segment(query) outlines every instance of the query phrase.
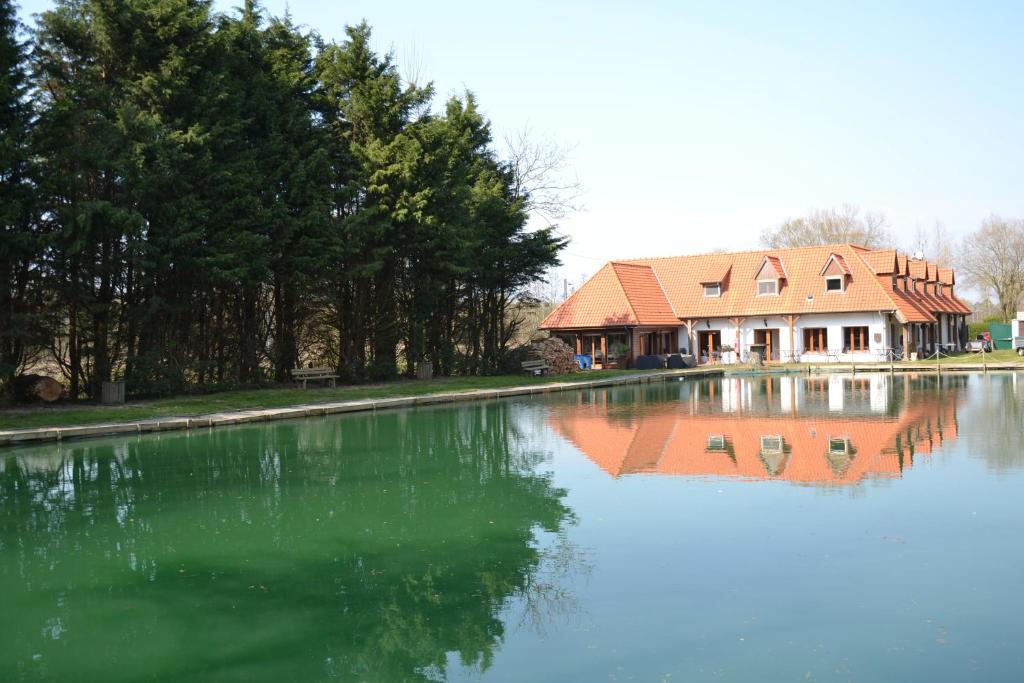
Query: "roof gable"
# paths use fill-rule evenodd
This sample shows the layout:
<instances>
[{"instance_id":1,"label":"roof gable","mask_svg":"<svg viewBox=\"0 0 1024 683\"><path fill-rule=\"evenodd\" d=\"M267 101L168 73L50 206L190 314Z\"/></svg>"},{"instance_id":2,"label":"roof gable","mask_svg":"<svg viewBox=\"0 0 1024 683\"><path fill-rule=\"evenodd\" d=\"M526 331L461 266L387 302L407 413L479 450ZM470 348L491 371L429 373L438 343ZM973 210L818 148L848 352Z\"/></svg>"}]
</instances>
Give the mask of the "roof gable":
<instances>
[{"instance_id":1,"label":"roof gable","mask_svg":"<svg viewBox=\"0 0 1024 683\"><path fill-rule=\"evenodd\" d=\"M643 325L677 325L679 321L653 269L649 266L614 262L612 267L631 306L638 324Z\"/></svg>"},{"instance_id":2,"label":"roof gable","mask_svg":"<svg viewBox=\"0 0 1024 683\"><path fill-rule=\"evenodd\" d=\"M829 256L821 270L820 275L827 276L838 276L851 275L851 271L844 258L840 255L833 252Z\"/></svg>"},{"instance_id":3,"label":"roof gable","mask_svg":"<svg viewBox=\"0 0 1024 683\"><path fill-rule=\"evenodd\" d=\"M766 255L758 271L755 275L755 279L759 280L774 279L786 279L786 275L785 270L780 259L776 256Z\"/></svg>"}]
</instances>

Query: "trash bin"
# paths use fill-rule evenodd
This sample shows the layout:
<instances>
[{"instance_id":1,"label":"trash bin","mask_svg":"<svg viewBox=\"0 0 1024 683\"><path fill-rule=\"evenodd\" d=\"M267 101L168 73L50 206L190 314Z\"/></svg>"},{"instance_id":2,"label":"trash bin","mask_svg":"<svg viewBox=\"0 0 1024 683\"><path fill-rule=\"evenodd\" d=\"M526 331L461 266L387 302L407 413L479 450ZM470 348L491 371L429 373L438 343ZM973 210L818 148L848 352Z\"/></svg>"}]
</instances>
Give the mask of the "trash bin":
<instances>
[{"instance_id":1,"label":"trash bin","mask_svg":"<svg viewBox=\"0 0 1024 683\"><path fill-rule=\"evenodd\" d=\"M104 404L121 404L125 403L125 381L113 381L111 382L102 382L101 387L101 402Z\"/></svg>"},{"instance_id":2,"label":"trash bin","mask_svg":"<svg viewBox=\"0 0 1024 683\"><path fill-rule=\"evenodd\" d=\"M423 380L430 380L433 376L433 366L431 361L422 361L417 366L417 378Z\"/></svg>"},{"instance_id":3,"label":"trash bin","mask_svg":"<svg viewBox=\"0 0 1024 683\"><path fill-rule=\"evenodd\" d=\"M759 366L764 365L764 359L767 348L767 344L751 344L749 347L749 353L748 355L751 365L757 365Z\"/></svg>"}]
</instances>

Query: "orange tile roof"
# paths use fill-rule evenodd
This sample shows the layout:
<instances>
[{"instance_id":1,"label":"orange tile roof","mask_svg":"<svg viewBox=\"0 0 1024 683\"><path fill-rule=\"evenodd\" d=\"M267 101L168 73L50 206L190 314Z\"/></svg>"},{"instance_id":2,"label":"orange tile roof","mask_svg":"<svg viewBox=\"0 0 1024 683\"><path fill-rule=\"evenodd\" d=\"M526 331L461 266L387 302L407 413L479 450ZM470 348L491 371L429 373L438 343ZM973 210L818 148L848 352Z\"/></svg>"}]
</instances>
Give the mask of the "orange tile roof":
<instances>
[{"instance_id":1,"label":"orange tile roof","mask_svg":"<svg viewBox=\"0 0 1024 683\"><path fill-rule=\"evenodd\" d=\"M622 326L677 325L679 320L675 314L655 273L649 266L615 262L607 264L542 321L540 329L581 328L602 328Z\"/></svg>"},{"instance_id":2,"label":"orange tile roof","mask_svg":"<svg viewBox=\"0 0 1024 683\"><path fill-rule=\"evenodd\" d=\"M717 259L706 259L699 282L701 284L708 284L723 283L727 281L731 270L732 265L729 260Z\"/></svg>"},{"instance_id":3,"label":"orange tile roof","mask_svg":"<svg viewBox=\"0 0 1024 683\"><path fill-rule=\"evenodd\" d=\"M554 329L571 327L594 328L633 325L638 324L636 316L610 262L604 266L565 301L547 316L540 324L540 329Z\"/></svg>"},{"instance_id":4,"label":"orange tile roof","mask_svg":"<svg viewBox=\"0 0 1024 683\"><path fill-rule=\"evenodd\" d=\"M908 262L908 273L912 279L923 280L927 280L927 263L924 261L916 259L910 259Z\"/></svg>"},{"instance_id":5,"label":"orange tile roof","mask_svg":"<svg viewBox=\"0 0 1024 683\"><path fill-rule=\"evenodd\" d=\"M895 249L860 252L860 255L866 264L874 273L879 275L896 273L899 267L898 264L897 253Z\"/></svg>"},{"instance_id":6,"label":"orange tile roof","mask_svg":"<svg viewBox=\"0 0 1024 683\"><path fill-rule=\"evenodd\" d=\"M679 319L672 309L667 297L653 269L648 266L613 262L612 267L640 325L677 325Z\"/></svg>"},{"instance_id":7,"label":"orange tile roof","mask_svg":"<svg viewBox=\"0 0 1024 683\"><path fill-rule=\"evenodd\" d=\"M912 268L922 278L929 271L925 261L912 261L892 250L870 250L847 244L745 252L639 259L608 263L540 324L541 329L562 329L675 324L681 319L758 317L767 315L892 311L904 322L935 322L932 312L964 313L970 310L955 298L892 290L892 278L886 274L897 268L897 275ZM777 295L758 295L756 276L767 262L785 275ZM848 275L844 292L827 292L822 274L832 257ZM703 283L722 282L720 297L705 297Z\"/></svg>"}]
</instances>

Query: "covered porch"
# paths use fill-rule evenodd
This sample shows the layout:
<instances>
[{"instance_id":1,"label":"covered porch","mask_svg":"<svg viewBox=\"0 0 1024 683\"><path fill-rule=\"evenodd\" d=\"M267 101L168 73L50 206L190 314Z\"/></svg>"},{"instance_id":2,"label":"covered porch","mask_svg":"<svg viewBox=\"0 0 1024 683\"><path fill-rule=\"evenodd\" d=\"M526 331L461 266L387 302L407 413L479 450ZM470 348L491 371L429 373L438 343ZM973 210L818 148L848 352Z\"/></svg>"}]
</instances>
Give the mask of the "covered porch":
<instances>
[{"instance_id":1,"label":"covered porch","mask_svg":"<svg viewBox=\"0 0 1024 683\"><path fill-rule=\"evenodd\" d=\"M556 330L552 331L552 336L559 338L572 347L577 355L590 356L593 369L622 369L634 367L637 358L646 355L665 355L679 352L679 328L614 328L612 329Z\"/></svg>"}]
</instances>

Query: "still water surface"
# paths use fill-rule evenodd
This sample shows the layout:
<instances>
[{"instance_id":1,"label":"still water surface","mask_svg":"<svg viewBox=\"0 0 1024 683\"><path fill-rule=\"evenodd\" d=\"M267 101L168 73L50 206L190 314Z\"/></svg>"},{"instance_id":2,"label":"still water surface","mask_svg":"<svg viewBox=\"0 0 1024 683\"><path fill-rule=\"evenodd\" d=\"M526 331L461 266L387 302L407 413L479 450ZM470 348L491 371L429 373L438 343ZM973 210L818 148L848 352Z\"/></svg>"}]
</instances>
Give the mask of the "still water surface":
<instances>
[{"instance_id":1,"label":"still water surface","mask_svg":"<svg viewBox=\"0 0 1024 683\"><path fill-rule=\"evenodd\" d=\"M532 399L275 423L211 431L79 442L0 453L0 680L219 681L351 680L1002 681L1020 680L1024 662L1024 375L733 378L589 391Z\"/></svg>"}]
</instances>

